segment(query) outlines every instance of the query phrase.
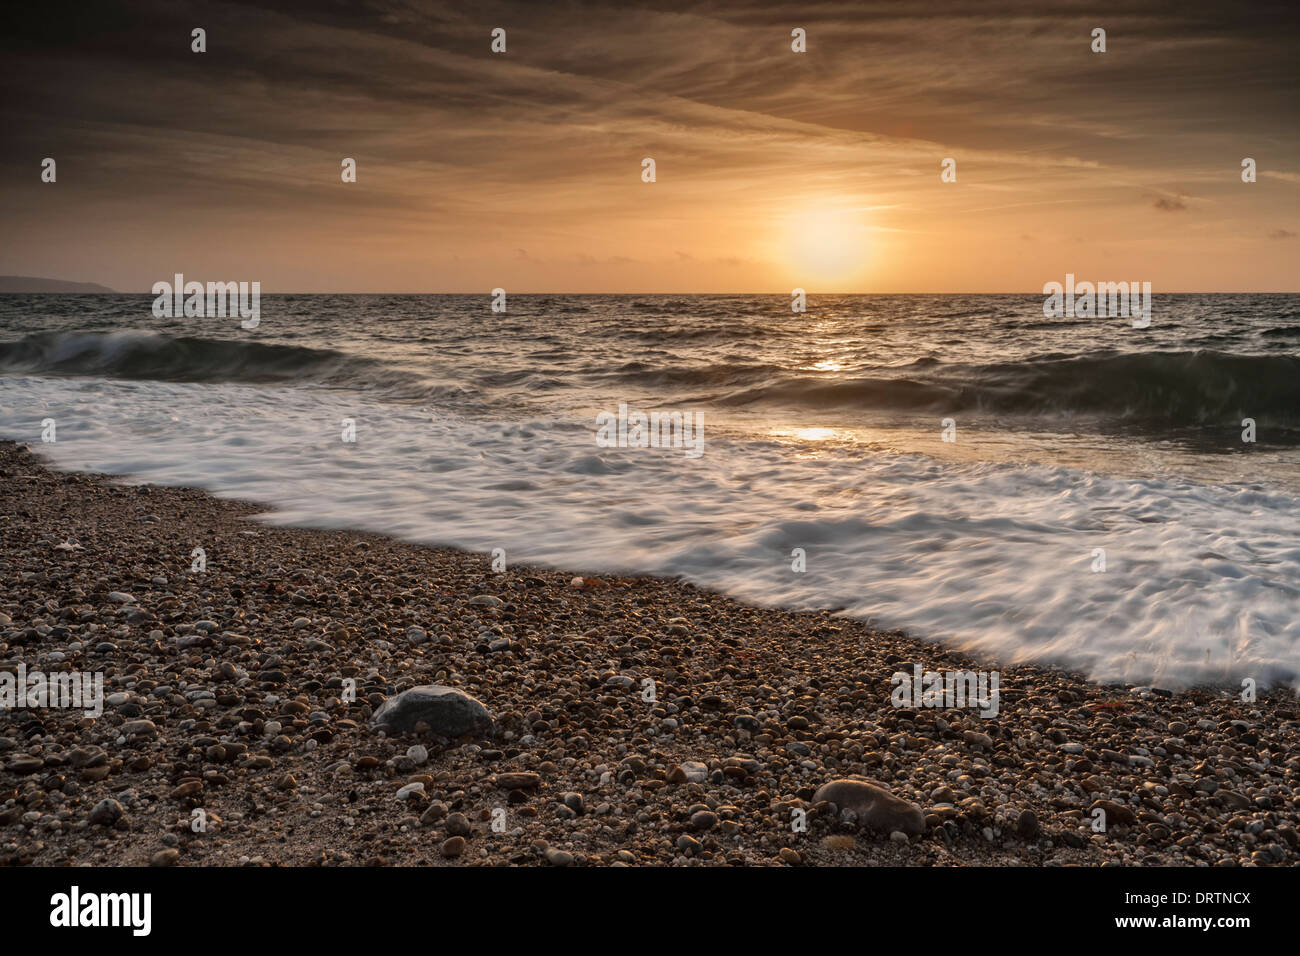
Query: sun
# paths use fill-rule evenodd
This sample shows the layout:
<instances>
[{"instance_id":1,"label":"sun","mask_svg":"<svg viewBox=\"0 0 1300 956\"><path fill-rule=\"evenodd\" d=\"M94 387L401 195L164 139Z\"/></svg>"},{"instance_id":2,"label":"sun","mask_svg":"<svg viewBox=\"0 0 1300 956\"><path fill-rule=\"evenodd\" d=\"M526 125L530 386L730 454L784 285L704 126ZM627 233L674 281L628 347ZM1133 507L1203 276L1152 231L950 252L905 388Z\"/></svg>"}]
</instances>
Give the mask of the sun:
<instances>
[{"instance_id":1,"label":"sun","mask_svg":"<svg viewBox=\"0 0 1300 956\"><path fill-rule=\"evenodd\" d=\"M858 209L821 206L797 212L784 222L784 256L801 282L825 286L848 281L864 272L868 264L867 230Z\"/></svg>"}]
</instances>

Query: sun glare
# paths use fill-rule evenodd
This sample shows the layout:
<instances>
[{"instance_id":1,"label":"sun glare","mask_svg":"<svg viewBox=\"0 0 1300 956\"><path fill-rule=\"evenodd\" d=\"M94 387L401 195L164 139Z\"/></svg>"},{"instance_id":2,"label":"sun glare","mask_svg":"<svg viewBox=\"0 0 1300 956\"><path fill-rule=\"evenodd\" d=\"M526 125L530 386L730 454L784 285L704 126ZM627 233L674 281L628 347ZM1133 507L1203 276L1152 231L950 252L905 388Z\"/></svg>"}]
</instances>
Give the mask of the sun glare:
<instances>
[{"instance_id":1,"label":"sun glare","mask_svg":"<svg viewBox=\"0 0 1300 956\"><path fill-rule=\"evenodd\" d=\"M837 433L835 429L819 427L797 429L795 433L798 438L807 441L824 441L835 437Z\"/></svg>"},{"instance_id":2,"label":"sun glare","mask_svg":"<svg viewBox=\"0 0 1300 956\"><path fill-rule=\"evenodd\" d=\"M787 260L798 276L806 276L809 284L831 284L851 280L864 271L867 264L867 231L857 210L820 207L800 212L787 221L785 228L785 253Z\"/></svg>"},{"instance_id":3,"label":"sun glare","mask_svg":"<svg viewBox=\"0 0 1300 956\"><path fill-rule=\"evenodd\" d=\"M844 370L846 366L837 360L828 358L817 361L808 367L810 370L817 371L836 372Z\"/></svg>"}]
</instances>

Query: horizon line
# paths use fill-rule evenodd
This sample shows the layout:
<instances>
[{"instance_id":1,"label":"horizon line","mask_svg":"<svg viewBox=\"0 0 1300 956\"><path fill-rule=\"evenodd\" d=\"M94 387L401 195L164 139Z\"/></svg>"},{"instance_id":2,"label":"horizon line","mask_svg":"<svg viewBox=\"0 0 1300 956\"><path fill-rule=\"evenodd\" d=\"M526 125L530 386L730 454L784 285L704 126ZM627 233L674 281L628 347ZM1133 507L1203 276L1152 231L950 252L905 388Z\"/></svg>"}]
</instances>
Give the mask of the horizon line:
<instances>
[{"instance_id":1,"label":"horizon line","mask_svg":"<svg viewBox=\"0 0 1300 956\"><path fill-rule=\"evenodd\" d=\"M525 291L513 292L506 290L508 296L776 296L788 298L792 292L649 291L645 290L626 292L556 291ZM990 291L861 291L849 292L839 291L821 292L805 290L806 295L896 296L911 295L924 296L947 295L951 296L1006 295L1046 295L1042 290ZM259 295L386 295L391 296L470 295L493 296L493 291L308 291L304 290L263 292L259 290ZM1289 295L1300 294L1300 290L1267 289L1261 290L1226 289L1204 290L1153 290L1151 295L1221 295L1236 294ZM105 291L55 290L43 290L27 292L0 290L0 295L135 295L155 297L159 294L151 291L122 291L105 287Z\"/></svg>"}]
</instances>

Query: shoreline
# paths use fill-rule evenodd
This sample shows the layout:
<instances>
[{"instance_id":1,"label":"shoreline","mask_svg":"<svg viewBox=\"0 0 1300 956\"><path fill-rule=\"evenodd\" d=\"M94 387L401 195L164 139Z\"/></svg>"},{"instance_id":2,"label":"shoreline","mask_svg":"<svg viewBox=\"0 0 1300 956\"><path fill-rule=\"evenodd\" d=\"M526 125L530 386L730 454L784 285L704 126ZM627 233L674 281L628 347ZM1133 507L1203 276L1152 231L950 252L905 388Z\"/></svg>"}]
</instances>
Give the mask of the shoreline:
<instances>
[{"instance_id":1,"label":"shoreline","mask_svg":"<svg viewBox=\"0 0 1300 956\"><path fill-rule=\"evenodd\" d=\"M570 572L515 566L494 574L487 555L409 544L370 533L280 527L247 520L268 508L185 488L115 484L115 477L52 471L21 444L0 445L0 670L103 672L106 701L102 717L55 709L0 711L0 863L124 865L514 864L589 865L1296 865L1300 860L1300 702L1283 688L1252 702L1207 690L1139 694L1038 665L1000 666L831 613L756 608L675 579L594 577L575 589ZM450 685L481 700L496 721L495 738L453 741L374 731L369 718L382 699L429 682ZM917 664L926 670L998 670L1000 712L892 706L890 677ZM818 787L845 776L873 781L924 813L925 831L908 839L858 828L813 801ZM190 573L193 548L206 551L206 571ZM1110 821L1104 834L1089 826L1098 805ZM347 679L356 680L356 703L338 699ZM806 832L791 830L792 811L806 812ZM642 700L645 680L653 681L655 701Z\"/></svg>"}]
</instances>

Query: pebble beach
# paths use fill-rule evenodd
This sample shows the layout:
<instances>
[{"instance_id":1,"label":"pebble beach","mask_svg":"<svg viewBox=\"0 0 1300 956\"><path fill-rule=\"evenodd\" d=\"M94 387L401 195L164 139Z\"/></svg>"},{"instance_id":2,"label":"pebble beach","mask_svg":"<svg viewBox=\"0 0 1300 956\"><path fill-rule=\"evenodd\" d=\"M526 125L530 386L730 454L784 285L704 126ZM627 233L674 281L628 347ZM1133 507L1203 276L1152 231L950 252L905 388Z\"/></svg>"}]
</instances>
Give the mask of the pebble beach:
<instances>
[{"instance_id":1,"label":"pebble beach","mask_svg":"<svg viewBox=\"0 0 1300 956\"><path fill-rule=\"evenodd\" d=\"M1097 684L1063 671L979 659L828 612L790 612L749 606L675 579L627 578L517 566L494 572L489 555L420 546L369 534L276 527L255 520L266 508L189 489L50 470L23 444L0 442L0 671L103 673L103 714L30 706L0 711L0 864L48 866L534 865L539 866L1293 866L1300 861L1300 705L1291 690L1264 690L1248 702L1235 687L1182 690ZM891 675L923 671L997 670L1001 706L992 718L967 708L894 706ZM420 721L391 723L398 695L429 684L447 688L482 708L469 733L447 738ZM194 549L203 548L205 568L192 571Z\"/></svg>"}]
</instances>

